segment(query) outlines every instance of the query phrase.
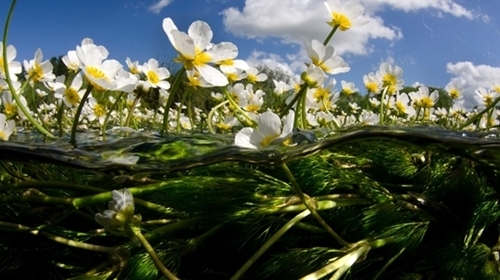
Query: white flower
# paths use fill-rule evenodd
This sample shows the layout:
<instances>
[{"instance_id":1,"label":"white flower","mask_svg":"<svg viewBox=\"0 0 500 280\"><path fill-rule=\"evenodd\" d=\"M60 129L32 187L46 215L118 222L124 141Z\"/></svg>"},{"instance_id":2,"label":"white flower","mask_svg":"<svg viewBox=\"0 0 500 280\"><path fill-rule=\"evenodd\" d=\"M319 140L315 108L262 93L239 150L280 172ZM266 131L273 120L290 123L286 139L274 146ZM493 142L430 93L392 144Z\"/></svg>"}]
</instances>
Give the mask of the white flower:
<instances>
[{"instance_id":1,"label":"white flower","mask_svg":"<svg viewBox=\"0 0 500 280\"><path fill-rule=\"evenodd\" d=\"M149 61L142 66L142 70L146 77L147 81L151 86L155 88L159 87L168 90L170 87L170 83L166 79L170 77L170 73L167 68L163 67L159 67L159 64L157 60L151 58Z\"/></svg>"},{"instance_id":2,"label":"white flower","mask_svg":"<svg viewBox=\"0 0 500 280\"><path fill-rule=\"evenodd\" d=\"M259 71L257 68L253 67L248 67L248 69L246 69L247 77L246 77L247 79L250 83L263 82L267 80L267 75L263 73L259 73Z\"/></svg>"},{"instance_id":3,"label":"white flower","mask_svg":"<svg viewBox=\"0 0 500 280\"><path fill-rule=\"evenodd\" d=\"M381 83L381 87L387 87L387 93L391 95L402 89L404 82L401 78L403 71L400 67L396 66L393 67L390 63L384 62L379 66L379 70L376 73L377 80Z\"/></svg>"},{"instance_id":4,"label":"white flower","mask_svg":"<svg viewBox=\"0 0 500 280\"><path fill-rule=\"evenodd\" d=\"M396 94L395 98L394 107L397 110L398 114L407 114L409 118L415 116L416 112L414 107L410 105L410 99L406 93L402 93L400 94Z\"/></svg>"},{"instance_id":5,"label":"white flower","mask_svg":"<svg viewBox=\"0 0 500 280\"><path fill-rule=\"evenodd\" d=\"M356 85L352 82L347 82L343 80L342 79L341 84L343 94L348 95L350 95L354 93L359 91L359 89L354 86Z\"/></svg>"},{"instance_id":6,"label":"white flower","mask_svg":"<svg viewBox=\"0 0 500 280\"><path fill-rule=\"evenodd\" d=\"M445 89L453 100L459 100L463 99L463 98L462 94L461 94L466 82L463 78L459 77L460 78L455 78L446 85Z\"/></svg>"},{"instance_id":7,"label":"white flower","mask_svg":"<svg viewBox=\"0 0 500 280\"><path fill-rule=\"evenodd\" d=\"M424 86L420 86L418 90L418 92L410 92L409 95L411 97L412 101L412 105L417 108L428 108L426 109L433 107L437 101L439 97L438 90L434 90L431 94L429 91L428 87Z\"/></svg>"},{"instance_id":8,"label":"white flower","mask_svg":"<svg viewBox=\"0 0 500 280\"><path fill-rule=\"evenodd\" d=\"M375 74L372 72L371 71L368 75L364 75L363 77L363 81L366 89L367 89L368 93L371 93L376 94L380 93L380 82L377 78Z\"/></svg>"},{"instance_id":9,"label":"white flower","mask_svg":"<svg viewBox=\"0 0 500 280\"><path fill-rule=\"evenodd\" d=\"M324 3L328 11L331 16L331 21L327 22L330 26L334 27L338 26L341 31L345 31L357 26L361 26L369 22L358 18L364 12L364 8L358 1L354 0L350 0L346 2L342 7L338 0L327 0L329 1Z\"/></svg>"},{"instance_id":10,"label":"white flower","mask_svg":"<svg viewBox=\"0 0 500 280\"><path fill-rule=\"evenodd\" d=\"M81 47L77 46L76 52L80 62L80 67L86 78L98 91L111 90L116 90L115 76L122 69L122 65L116 60L104 60L107 56L107 50L103 47L99 47L92 44L88 44Z\"/></svg>"},{"instance_id":11,"label":"white flower","mask_svg":"<svg viewBox=\"0 0 500 280\"><path fill-rule=\"evenodd\" d=\"M313 40L310 45L308 41L304 40L305 45L309 56L313 64L321 68L325 72L331 74L336 74L348 72L350 68L346 62L339 56L335 52L334 47L330 45L325 47L322 43L317 40Z\"/></svg>"},{"instance_id":12,"label":"white flower","mask_svg":"<svg viewBox=\"0 0 500 280\"><path fill-rule=\"evenodd\" d=\"M4 61L7 60L9 73L10 77L12 81L17 81L17 77L16 74L20 74L22 71L22 67L20 62L14 61L14 60L16 56L17 52L14 46L12 45L7 46L7 58L3 57L3 44L0 40L0 78L6 79L6 74L4 66Z\"/></svg>"},{"instance_id":13,"label":"white flower","mask_svg":"<svg viewBox=\"0 0 500 280\"><path fill-rule=\"evenodd\" d=\"M14 131L15 127L15 123L14 120L12 120L6 121L7 118L5 114L0 113L0 139L5 140L3 141L8 141L8 140L10 136Z\"/></svg>"},{"instance_id":14,"label":"white flower","mask_svg":"<svg viewBox=\"0 0 500 280\"><path fill-rule=\"evenodd\" d=\"M279 143L285 141L292 133L295 114L293 110L290 111L286 118L282 130L282 123L278 115L269 110L266 112L260 115L257 121L258 125L256 129L255 128L245 127L236 134L235 139L235 145L242 147L254 149L261 149L266 147L273 143Z\"/></svg>"},{"instance_id":15,"label":"white flower","mask_svg":"<svg viewBox=\"0 0 500 280\"><path fill-rule=\"evenodd\" d=\"M375 125L379 123L380 122L380 118L379 115L373 112L369 111L363 110L360 115L359 118L359 122L364 125Z\"/></svg>"},{"instance_id":16,"label":"white flower","mask_svg":"<svg viewBox=\"0 0 500 280\"><path fill-rule=\"evenodd\" d=\"M86 89L82 89L83 81L81 74L77 74L74 78L70 86L66 87L64 83L58 83L55 85L55 92L54 97L63 100L66 106L70 108L78 106L84 94L85 90Z\"/></svg>"},{"instance_id":17,"label":"white flower","mask_svg":"<svg viewBox=\"0 0 500 280\"><path fill-rule=\"evenodd\" d=\"M129 69L129 72L132 74L137 75L141 73L142 72L142 68L138 61L133 61L133 63L129 57L126 58L126 63Z\"/></svg>"},{"instance_id":18,"label":"white flower","mask_svg":"<svg viewBox=\"0 0 500 280\"><path fill-rule=\"evenodd\" d=\"M87 104L86 105L85 110L87 117L87 119L91 122L97 119L102 126L106 117L107 112L105 106L101 104L100 105L94 97L90 97Z\"/></svg>"},{"instance_id":19,"label":"white flower","mask_svg":"<svg viewBox=\"0 0 500 280\"><path fill-rule=\"evenodd\" d=\"M491 90L487 90L487 89L483 87L479 87L475 92L481 99L483 103L484 106L486 107L492 104L493 102L499 95L496 91Z\"/></svg>"},{"instance_id":20,"label":"white flower","mask_svg":"<svg viewBox=\"0 0 500 280\"><path fill-rule=\"evenodd\" d=\"M133 224L138 223L142 220L141 215L134 215L135 208L134 204L134 200L131 192L127 189L123 189L119 190L112 190L112 200L108 204L109 209L104 211L104 213L99 213L95 215L96 221L104 227L108 232L121 235L127 228L126 226L129 224Z\"/></svg>"},{"instance_id":21,"label":"white flower","mask_svg":"<svg viewBox=\"0 0 500 280\"><path fill-rule=\"evenodd\" d=\"M293 89L293 86L286 83L282 81L277 81L273 79L274 87L275 85L274 93L279 96L283 95L284 93L289 91Z\"/></svg>"},{"instance_id":22,"label":"white flower","mask_svg":"<svg viewBox=\"0 0 500 280\"><path fill-rule=\"evenodd\" d=\"M323 82L327 77L324 72L321 68L313 64L311 64L301 75L301 79L310 87L316 87L321 84L323 83Z\"/></svg>"},{"instance_id":23,"label":"white flower","mask_svg":"<svg viewBox=\"0 0 500 280\"><path fill-rule=\"evenodd\" d=\"M54 66L47 60L42 62L43 56L41 49L37 49L35 53L34 59L29 61L25 60L23 62L25 70L27 71L26 79L30 81L30 85L33 85L33 81L41 82L45 82L52 81L56 78L52 71Z\"/></svg>"},{"instance_id":24,"label":"white flower","mask_svg":"<svg viewBox=\"0 0 500 280\"><path fill-rule=\"evenodd\" d=\"M188 30L188 34L179 31L173 22L169 17L163 20L163 28L170 41L173 46L179 53L177 61L182 63L187 70L191 70L196 69L205 80L214 86L224 86L228 84L226 76L209 64L218 62L236 57L238 50L234 44L227 42L223 42L216 45L210 44L213 34L212 30L207 23L200 21L196 21L191 24Z\"/></svg>"}]
</instances>

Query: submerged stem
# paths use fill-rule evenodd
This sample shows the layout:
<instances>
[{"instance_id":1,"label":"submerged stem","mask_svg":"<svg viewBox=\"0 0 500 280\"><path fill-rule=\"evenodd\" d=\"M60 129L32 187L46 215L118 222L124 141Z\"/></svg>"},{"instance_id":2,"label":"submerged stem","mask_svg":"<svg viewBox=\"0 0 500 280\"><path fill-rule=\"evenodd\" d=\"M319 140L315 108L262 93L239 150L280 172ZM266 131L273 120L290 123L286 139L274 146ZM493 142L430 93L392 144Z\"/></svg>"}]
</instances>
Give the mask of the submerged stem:
<instances>
[{"instance_id":1,"label":"submerged stem","mask_svg":"<svg viewBox=\"0 0 500 280\"><path fill-rule=\"evenodd\" d=\"M171 280L177 280L180 278L178 278L171 272L166 268L158 257L154 250L148 241L141 232L139 228L136 227L132 229L135 235L139 240L152 259L155 264L161 273L166 277Z\"/></svg>"},{"instance_id":2,"label":"submerged stem","mask_svg":"<svg viewBox=\"0 0 500 280\"><path fill-rule=\"evenodd\" d=\"M309 210L305 210L297 215L283 226L260 247L258 251L251 256L248 260L231 278L231 280L236 280L240 278L259 258L263 254L285 233L296 224L301 220L306 217L311 213Z\"/></svg>"},{"instance_id":3,"label":"submerged stem","mask_svg":"<svg viewBox=\"0 0 500 280\"><path fill-rule=\"evenodd\" d=\"M286 164L284 162L281 166L292 185L295 191L301 200L302 202L316 219L330 235L332 235L336 241L337 241L342 245L346 247L350 247L350 244L341 238L324 220L318 213L315 206L311 205L309 200L302 191L296 180Z\"/></svg>"}]
</instances>

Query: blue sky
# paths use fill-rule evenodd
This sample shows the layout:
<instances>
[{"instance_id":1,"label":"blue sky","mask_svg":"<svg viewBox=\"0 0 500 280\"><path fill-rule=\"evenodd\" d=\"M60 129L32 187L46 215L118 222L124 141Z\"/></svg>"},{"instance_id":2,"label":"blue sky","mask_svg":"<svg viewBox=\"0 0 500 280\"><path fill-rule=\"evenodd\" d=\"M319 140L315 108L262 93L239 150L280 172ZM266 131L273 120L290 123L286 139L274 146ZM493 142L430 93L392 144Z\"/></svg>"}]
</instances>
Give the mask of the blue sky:
<instances>
[{"instance_id":1,"label":"blue sky","mask_svg":"<svg viewBox=\"0 0 500 280\"><path fill-rule=\"evenodd\" d=\"M126 57L144 62L151 58L164 62L170 61L176 54L162 29L162 22L165 17L171 17L181 31L185 31L194 20L202 20L208 23L214 31L213 43L228 41L235 43L239 49L239 57L254 65L265 64L298 73L307 60L302 41L316 39L322 41L330 30L325 22L329 17L322 0L292 0L286 1L252 0L169 0L74 1L60 0L47 1L19 0L12 19L8 42L16 47L18 52L16 60L32 59L37 48L41 48L46 58L65 54L79 45L83 38L92 38L96 44L105 46L110 51L110 57L119 60L124 66ZM411 85L417 82L431 86L443 87L453 79L463 78L466 102L474 102L474 89L478 86L490 87L492 83L500 83L500 17L500 0L360 0L365 7L364 17L369 20L369 24L336 34L331 43L352 68L350 72L334 76L340 85L340 80L354 81L358 88L363 88L362 76L377 69L380 63L388 61L403 68L405 84ZM4 24L10 0L0 1L0 23Z\"/></svg>"}]
</instances>

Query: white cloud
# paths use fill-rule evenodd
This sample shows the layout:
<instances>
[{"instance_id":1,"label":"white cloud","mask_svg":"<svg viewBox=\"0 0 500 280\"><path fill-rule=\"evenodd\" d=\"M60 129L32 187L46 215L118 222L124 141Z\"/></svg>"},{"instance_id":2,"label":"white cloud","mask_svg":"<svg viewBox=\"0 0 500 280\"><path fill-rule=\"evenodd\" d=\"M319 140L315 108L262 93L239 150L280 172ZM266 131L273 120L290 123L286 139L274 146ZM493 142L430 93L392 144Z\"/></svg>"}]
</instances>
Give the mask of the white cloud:
<instances>
[{"instance_id":1,"label":"white cloud","mask_svg":"<svg viewBox=\"0 0 500 280\"><path fill-rule=\"evenodd\" d=\"M253 39L272 38L279 38L284 43L289 44L293 43L302 45L303 39L309 40L323 38L330 32L331 28L325 23L330 18L323 4L324 0L310 0L306 1L300 0L279 1L259 0L245 0L244 8L240 9L233 7L227 8L221 12L226 30L237 36ZM408 12L426 9L435 11L439 14L449 14L457 17L474 18L472 12L451 0L361 0L365 8L365 13L362 17L370 22L366 25L354 28L346 32L336 32L332 42L335 46L338 54L350 53L356 55L368 55L372 49L370 39L382 39L393 41L401 39L403 35L400 28L393 26L386 26L381 18L375 13L387 8Z\"/></svg>"},{"instance_id":2,"label":"white cloud","mask_svg":"<svg viewBox=\"0 0 500 280\"><path fill-rule=\"evenodd\" d=\"M156 14L160 13L161 10L167 6L173 1L171 0L159 0L156 3L148 7L148 10Z\"/></svg>"},{"instance_id":3,"label":"white cloud","mask_svg":"<svg viewBox=\"0 0 500 280\"><path fill-rule=\"evenodd\" d=\"M460 62L447 64L447 72L452 75L452 80L463 79L464 83L463 95L464 97L464 105L469 108L479 104L480 100L475 91L479 87L491 88L494 86L500 85L500 67L494 67L487 65L475 65L474 63L467 61Z\"/></svg>"},{"instance_id":4,"label":"white cloud","mask_svg":"<svg viewBox=\"0 0 500 280\"><path fill-rule=\"evenodd\" d=\"M468 19L472 20L474 17L473 13L462 6L456 3L452 0L363 0L362 3L366 9L369 13L377 11L383 9L384 7L388 7L393 9L402 10L406 12L409 12L426 9L431 9L442 13L446 13L456 17L464 17Z\"/></svg>"},{"instance_id":5,"label":"white cloud","mask_svg":"<svg viewBox=\"0 0 500 280\"><path fill-rule=\"evenodd\" d=\"M283 59L280 55L271 53L267 53L258 51L253 51L250 55L246 60L248 64L254 67L263 65L268 67L271 69L281 69L286 73L292 76L294 75L295 69L299 66L297 65L290 64Z\"/></svg>"},{"instance_id":6,"label":"white cloud","mask_svg":"<svg viewBox=\"0 0 500 280\"><path fill-rule=\"evenodd\" d=\"M303 39L309 40L323 38L330 32L331 28L325 22L330 18L322 0L302 1L298 0L284 1L252 0L246 0L243 10L232 7L222 11L226 30L238 36L254 39L270 37L279 39L288 44L293 43L302 45ZM377 39L397 40L403 37L399 28L384 26L384 22L380 17L362 15L363 18L369 20L369 24L347 31L348 35L343 32L337 32L332 41L338 54L350 53L358 55L366 55L370 53L369 39Z\"/></svg>"}]
</instances>

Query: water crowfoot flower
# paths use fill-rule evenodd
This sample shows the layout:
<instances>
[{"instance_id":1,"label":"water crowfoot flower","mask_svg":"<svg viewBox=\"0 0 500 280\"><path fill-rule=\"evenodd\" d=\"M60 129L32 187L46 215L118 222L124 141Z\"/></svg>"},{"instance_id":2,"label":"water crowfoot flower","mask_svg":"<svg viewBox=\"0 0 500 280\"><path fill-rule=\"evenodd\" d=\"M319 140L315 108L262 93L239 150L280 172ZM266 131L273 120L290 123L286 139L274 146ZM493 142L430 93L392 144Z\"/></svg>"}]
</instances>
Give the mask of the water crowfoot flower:
<instances>
[{"instance_id":1,"label":"water crowfoot flower","mask_svg":"<svg viewBox=\"0 0 500 280\"><path fill-rule=\"evenodd\" d=\"M210 44L213 34L212 30L207 23L200 21L196 21L191 24L188 30L188 34L179 31L173 22L171 18L165 18L163 22L163 28L173 46L179 53L177 61L183 64L186 70L191 70L196 69L205 80L214 86L224 86L228 84L228 81L224 74L208 63L216 63L221 61L235 58L237 53L237 48L234 44L227 42L223 42L219 44L215 45Z\"/></svg>"},{"instance_id":2,"label":"water crowfoot flower","mask_svg":"<svg viewBox=\"0 0 500 280\"><path fill-rule=\"evenodd\" d=\"M12 120L6 121L7 118L5 114L0 113L0 139L5 140L3 141L8 141L8 140L10 136L14 131L15 127L15 123L14 120Z\"/></svg>"},{"instance_id":3,"label":"water crowfoot flower","mask_svg":"<svg viewBox=\"0 0 500 280\"><path fill-rule=\"evenodd\" d=\"M4 45L0 40L0 78L6 79L6 74L4 66L5 61L7 61L7 65L9 72L10 79L13 81L17 81L17 77L16 74L20 74L22 71L22 67L20 62L14 60L17 54L17 52L14 46L12 45L7 46L6 53L6 57L3 56L3 49Z\"/></svg>"},{"instance_id":4,"label":"water crowfoot flower","mask_svg":"<svg viewBox=\"0 0 500 280\"><path fill-rule=\"evenodd\" d=\"M112 190L112 200L108 204L109 209L95 215L96 221L105 228L108 232L119 235L127 235L127 231L129 228L129 224L133 225L139 223L142 219L140 214L134 215L135 208L133 196L131 192L127 189L123 189L119 190Z\"/></svg>"},{"instance_id":5,"label":"water crowfoot flower","mask_svg":"<svg viewBox=\"0 0 500 280\"><path fill-rule=\"evenodd\" d=\"M353 27L361 26L369 22L358 18L364 12L364 8L358 1L354 0L350 0L346 2L343 6L341 6L339 0L330 0L324 3L332 19L327 23L334 28L337 27L342 31L346 31Z\"/></svg>"},{"instance_id":6,"label":"water crowfoot flower","mask_svg":"<svg viewBox=\"0 0 500 280\"><path fill-rule=\"evenodd\" d=\"M283 130L281 127L282 123L278 115L269 110L268 111L260 115L257 122L259 127L255 128L245 127L236 134L235 139L235 145L242 147L254 149L261 149L275 143L279 143L285 141L291 135L293 128L293 123L295 116L294 110L290 110L284 121Z\"/></svg>"},{"instance_id":7,"label":"water crowfoot flower","mask_svg":"<svg viewBox=\"0 0 500 280\"><path fill-rule=\"evenodd\" d=\"M326 73L332 74L336 74L348 72L350 68L346 62L339 56L335 52L334 47L329 45L325 47L322 43L317 40L313 40L311 44L307 41L304 41L308 54L313 64L319 67Z\"/></svg>"},{"instance_id":8,"label":"water crowfoot flower","mask_svg":"<svg viewBox=\"0 0 500 280\"><path fill-rule=\"evenodd\" d=\"M27 72L26 79L29 80L31 85L33 86L34 82L47 82L52 81L56 78L52 71L53 71L53 66L48 59L42 62L43 56L41 49L37 49L35 53L34 59L29 61L24 60L23 64Z\"/></svg>"}]
</instances>

